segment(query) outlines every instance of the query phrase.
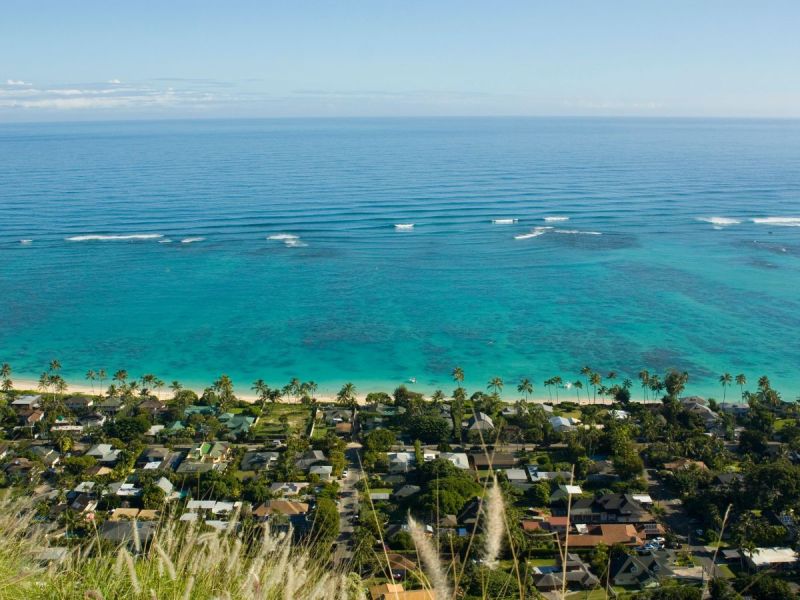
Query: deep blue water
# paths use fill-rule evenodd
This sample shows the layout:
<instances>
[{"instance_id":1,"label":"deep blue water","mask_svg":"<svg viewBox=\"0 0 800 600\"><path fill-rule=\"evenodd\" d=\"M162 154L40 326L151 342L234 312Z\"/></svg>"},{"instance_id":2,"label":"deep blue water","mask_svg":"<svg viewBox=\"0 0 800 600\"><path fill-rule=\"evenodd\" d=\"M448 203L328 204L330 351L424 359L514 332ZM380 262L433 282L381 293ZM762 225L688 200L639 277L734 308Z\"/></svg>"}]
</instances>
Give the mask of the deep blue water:
<instances>
[{"instance_id":1,"label":"deep blue water","mask_svg":"<svg viewBox=\"0 0 800 600\"><path fill-rule=\"evenodd\" d=\"M788 398L800 394L800 226L800 221L752 222L767 217L800 218L800 121L524 119L307 120L0 125L0 360L10 362L18 374L36 376L52 357L60 358L66 375L78 381L88 368L126 369L203 386L225 371L245 388L258 376L277 386L294 376L318 381L326 392L352 379L364 390L417 377L419 388L450 387L451 367L461 364L472 387L496 374L513 384L523 375L541 381L556 374L575 380L582 365L634 376L643 366L658 372L673 367L690 371L692 391L718 393L718 373L768 374ZM94 235L160 234L162 238L79 240ZM737 222L719 226L698 219L720 216ZM415 223L412 231L396 231L397 223ZM544 226L541 236L514 238ZM503 218L519 219L514 224L492 224ZM297 238L266 239L283 233Z\"/></svg>"}]
</instances>

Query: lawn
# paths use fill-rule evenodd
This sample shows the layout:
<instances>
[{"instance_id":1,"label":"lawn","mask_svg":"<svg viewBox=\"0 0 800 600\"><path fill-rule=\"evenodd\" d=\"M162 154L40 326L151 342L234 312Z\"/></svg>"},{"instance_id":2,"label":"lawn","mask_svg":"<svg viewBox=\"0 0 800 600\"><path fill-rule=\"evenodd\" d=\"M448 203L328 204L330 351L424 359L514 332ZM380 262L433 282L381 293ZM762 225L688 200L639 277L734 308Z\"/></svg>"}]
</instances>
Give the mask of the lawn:
<instances>
[{"instance_id":1,"label":"lawn","mask_svg":"<svg viewBox=\"0 0 800 600\"><path fill-rule=\"evenodd\" d=\"M252 432L255 439L264 441L277 438L281 439L293 434L304 434L307 430L311 415L311 408L305 405L297 404L285 404L275 403L265 405L262 415L257 424L253 427Z\"/></svg>"}]
</instances>

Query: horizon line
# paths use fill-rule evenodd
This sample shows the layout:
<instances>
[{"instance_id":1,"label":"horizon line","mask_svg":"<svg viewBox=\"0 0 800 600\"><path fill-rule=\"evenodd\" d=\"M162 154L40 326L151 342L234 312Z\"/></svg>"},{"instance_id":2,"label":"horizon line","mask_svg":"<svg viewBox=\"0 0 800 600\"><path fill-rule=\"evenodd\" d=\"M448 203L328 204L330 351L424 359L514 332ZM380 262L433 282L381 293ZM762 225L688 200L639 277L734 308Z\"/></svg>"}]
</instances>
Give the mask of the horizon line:
<instances>
[{"instance_id":1,"label":"horizon line","mask_svg":"<svg viewBox=\"0 0 800 600\"><path fill-rule=\"evenodd\" d=\"M293 116L286 115L276 116L140 116L101 118L92 118L20 120L7 120L0 118L0 126L11 125L133 123L162 122L226 121L304 121L314 120L318 121L377 120L456 120L460 119L489 120L532 119L543 120L591 120L686 121L800 121L800 116L704 115L641 115L637 114L623 115L548 114L486 115L476 114L474 115L362 115L340 116L321 115Z\"/></svg>"}]
</instances>

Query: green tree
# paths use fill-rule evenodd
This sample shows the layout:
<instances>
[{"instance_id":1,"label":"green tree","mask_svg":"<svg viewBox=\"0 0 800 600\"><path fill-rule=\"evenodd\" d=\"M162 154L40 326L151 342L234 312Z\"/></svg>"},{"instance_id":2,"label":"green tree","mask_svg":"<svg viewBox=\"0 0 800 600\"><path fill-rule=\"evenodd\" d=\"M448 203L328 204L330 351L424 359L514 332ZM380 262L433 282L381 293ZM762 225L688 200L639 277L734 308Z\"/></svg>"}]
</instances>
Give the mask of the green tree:
<instances>
[{"instance_id":1,"label":"green tree","mask_svg":"<svg viewBox=\"0 0 800 600\"><path fill-rule=\"evenodd\" d=\"M339 514L336 505L333 500L326 498L320 498L318 501L311 517L312 524L310 538L317 547L321 553L327 552L339 534Z\"/></svg>"},{"instance_id":2,"label":"green tree","mask_svg":"<svg viewBox=\"0 0 800 600\"><path fill-rule=\"evenodd\" d=\"M344 384L338 393L336 399L338 403L347 406L356 406L356 388L352 381Z\"/></svg>"},{"instance_id":3,"label":"green tree","mask_svg":"<svg viewBox=\"0 0 800 600\"><path fill-rule=\"evenodd\" d=\"M745 394L744 391L744 386L747 382L747 377L743 374L737 374L735 378L736 384L740 387L741 397L743 399Z\"/></svg>"},{"instance_id":4,"label":"green tree","mask_svg":"<svg viewBox=\"0 0 800 600\"><path fill-rule=\"evenodd\" d=\"M531 380L527 378L523 378L520 382L517 387L517 391L525 396L526 401L528 400L534 389Z\"/></svg>"},{"instance_id":5,"label":"green tree","mask_svg":"<svg viewBox=\"0 0 800 600\"><path fill-rule=\"evenodd\" d=\"M733 380L731 374L726 372L719 377L719 381L722 387L723 391L723 407L726 401L726 395L727 389L731 384Z\"/></svg>"}]
</instances>

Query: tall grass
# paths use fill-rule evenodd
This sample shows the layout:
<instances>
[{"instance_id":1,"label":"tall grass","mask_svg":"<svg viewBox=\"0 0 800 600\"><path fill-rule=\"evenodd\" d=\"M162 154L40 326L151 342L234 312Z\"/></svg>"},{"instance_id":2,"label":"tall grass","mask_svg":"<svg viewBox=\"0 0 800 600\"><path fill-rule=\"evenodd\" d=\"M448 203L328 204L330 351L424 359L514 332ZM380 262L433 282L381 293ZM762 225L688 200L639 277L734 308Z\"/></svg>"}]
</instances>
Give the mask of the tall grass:
<instances>
[{"instance_id":1,"label":"tall grass","mask_svg":"<svg viewBox=\"0 0 800 600\"><path fill-rule=\"evenodd\" d=\"M44 566L37 562L37 556L47 544L42 534L31 533L33 514L30 501L0 498L0 600L136 599L163 600L223 599L228 600L348 600L358 597L358 585L344 573L333 570L313 557L306 548L292 544L291 533L275 533L267 526L260 526L257 536L245 538L241 528L233 526L224 531L210 530L199 525L174 522L165 522L153 539L137 541L132 533L130 542L100 553L97 538L71 549L68 557L63 563Z\"/></svg>"}]
</instances>

